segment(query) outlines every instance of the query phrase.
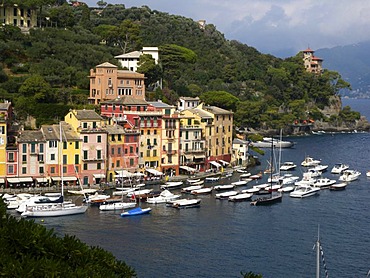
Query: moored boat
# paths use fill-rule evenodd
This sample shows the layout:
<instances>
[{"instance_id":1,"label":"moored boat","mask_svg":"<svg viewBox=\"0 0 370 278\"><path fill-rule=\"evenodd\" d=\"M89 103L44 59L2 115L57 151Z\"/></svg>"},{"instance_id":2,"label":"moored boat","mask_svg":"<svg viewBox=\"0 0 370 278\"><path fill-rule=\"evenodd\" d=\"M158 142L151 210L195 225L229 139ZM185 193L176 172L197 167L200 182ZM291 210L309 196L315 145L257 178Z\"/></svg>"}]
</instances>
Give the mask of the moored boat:
<instances>
[{"instance_id":1,"label":"moored boat","mask_svg":"<svg viewBox=\"0 0 370 278\"><path fill-rule=\"evenodd\" d=\"M225 185L218 185L213 187L214 189L214 190L218 191L225 190L229 190L234 188L236 186L232 184L227 184Z\"/></svg>"},{"instance_id":2,"label":"moored boat","mask_svg":"<svg viewBox=\"0 0 370 278\"><path fill-rule=\"evenodd\" d=\"M347 185L348 184L344 182L342 183L337 183L330 186L329 189L333 191L340 191L345 189Z\"/></svg>"},{"instance_id":3,"label":"moored boat","mask_svg":"<svg viewBox=\"0 0 370 278\"><path fill-rule=\"evenodd\" d=\"M348 170L343 171L341 176L339 178L340 181L349 182L357 180L361 174L360 172L355 170L351 170L347 169Z\"/></svg>"},{"instance_id":4,"label":"moored boat","mask_svg":"<svg viewBox=\"0 0 370 278\"><path fill-rule=\"evenodd\" d=\"M305 185L300 185L295 188L294 191L291 192L289 196L295 198L303 198L315 195L319 193L320 192L320 188L316 187L313 187L307 184Z\"/></svg>"},{"instance_id":5,"label":"moored boat","mask_svg":"<svg viewBox=\"0 0 370 278\"><path fill-rule=\"evenodd\" d=\"M183 208L190 208L199 207L201 202L201 199L182 199L178 200L172 201L172 207L180 209Z\"/></svg>"},{"instance_id":6,"label":"moored boat","mask_svg":"<svg viewBox=\"0 0 370 278\"><path fill-rule=\"evenodd\" d=\"M211 187L203 187L205 188L196 189L191 191L190 193L193 195L209 194L211 193L213 188Z\"/></svg>"},{"instance_id":7,"label":"moored boat","mask_svg":"<svg viewBox=\"0 0 370 278\"><path fill-rule=\"evenodd\" d=\"M338 163L334 165L331 171L331 173L336 174L340 174L344 171L348 169L349 169L349 165L341 163Z\"/></svg>"},{"instance_id":8,"label":"moored boat","mask_svg":"<svg viewBox=\"0 0 370 278\"><path fill-rule=\"evenodd\" d=\"M163 185L161 185L161 189L173 189L181 187L183 184L183 182L181 181L177 181L179 182L167 182Z\"/></svg>"},{"instance_id":9,"label":"moored boat","mask_svg":"<svg viewBox=\"0 0 370 278\"><path fill-rule=\"evenodd\" d=\"M151 212L151 208L144 208L138 207L127 211L125 211L120 214L121 216L122 217L135 216L139 215L148 214Z\"/></svg>"},{"instance_id":10,"label":"moored boat","mask_svg":"<svg viewBox=\"0 0 370 278\"><path fill-rule=\"evenodd\" d=\"M231 196L233 196L239 194L239 191L232 190L234 191L229 191L221 193L216 194L215 197L218 199L226 199L230 197Z\"/></svg>"},{"instance_id":11,"label":"moored boat","mask_svg":"<svg viewBox=\"0 0 370 278\"><path fill-rule=\"evenodd\" d=\"M229 196L228 200L232 202L235 202L248 200L254 195L250 193L241 193L233 196Z\"/></svg>"}]
</instances>

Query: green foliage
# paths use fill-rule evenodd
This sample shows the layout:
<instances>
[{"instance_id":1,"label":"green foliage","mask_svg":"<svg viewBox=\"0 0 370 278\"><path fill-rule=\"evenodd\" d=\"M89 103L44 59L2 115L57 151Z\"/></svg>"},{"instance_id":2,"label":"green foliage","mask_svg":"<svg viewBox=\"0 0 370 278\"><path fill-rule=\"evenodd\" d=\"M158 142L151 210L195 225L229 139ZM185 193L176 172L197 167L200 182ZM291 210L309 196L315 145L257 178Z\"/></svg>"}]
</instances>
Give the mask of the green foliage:
<instances>
[{"instance_id":1,"label":"green foliage","mask_svg":"<svg viewBox=\"0 0 370 278\"><path fill-rule=\"evenodd\" d=\"M145 83L146 87L148 88L153 84L160 80L162 77L162 70L160 66L156 64L155 65L155 61L150 54L145 54L141 55L138 64L138 72L142 73L146 76Z\"/></svg>"},{"instance_id":2,"label":"green foliage","mask_svg":"<svg viewBox=\"0 0 370 278\"><path fill-rule=\"evenodd\" d=\"M239 101L239 99L233 95L227 92L223 91L210 91L204 93L200 95L200 99L206 104L216 106L227 110L231 110L235 111L237 105Z\"/></svg>"},{"instance_id":3,"label":"green foliage","mask_svg":"<svg viewBox=\"0 0 370 278\"><path fill-rule=\"evenodd\" d=\"M346 122L352 122L360 119L360 115L361 116L359 112L352 111L350 107L348 106L346 106L340 111L339 116L341 119L342 120Z\"/></svg>"},{"instance_id":4,"label":"green foliage","mask_svg":"<svg viewBox=\"0 0 370 278\"><path fill-rule=\"evenodd\" d=\"M29 220L23 219L17 219L6 214L6 207L3 201L0 199L0 276L5 277L110 277L136 277L135 271L123 262L116 259L111 253L106 251L99 247L90 247L73 236L66 235L61 238L56 235L53 230L49 230L44 227Z\"/></svg>"},{"instance_id":5,"label":"green foliage","mask_svg":"<svg viewBox=\"0 0 370 278\"><path fill-rule=\"evenodd\" d=\"M4 68L4 74L0 74L0 82L1 94L15 100L21 95L27 98L35 98L29 102L77 105L86 105L87 99L83 99L84 94L71 95L72 88L89 89L89 70L104 62L118 64L114 56L131 51L140 50L142 46L158 46L160 51L160 65L155 65L143 54L139 72L146 74L147 99L161 99L175 105L177 96L207 96L202 98L214 105L233 110L236 126L246 126L254 128L276 128L289 124L293 117L299 118L309 115L318 119L323 117L320 110L329 105L332 97L338 95L339 91L349 89L349 84L336 72L325 70L322 75L307 73L304 68L301 53L286 59L281 59L260 53L254 48L236 41L227 41L214 25L208 23L204 29L199 28L198 23L188 18L152 10L146 6L126 9L124 5L113 5L100 1L98 5L105 8L96 10L90 9L86 6L74 7L67 5L67 1L31 0L24 1L14 0L4 4L16 3L20 5L38 8L40 19L50 18L50 25L46 28L31 29L29 35L24 35L19 28L12 26L3 26L0 30L0 60ZM46 81L45 85L53 88L48 93L41 91L37 94L23 90L17 91L26 79L34 75L39 75ZM150 92L152 85L162 77L164 89ZM208 92L224 92L219 95L220 99L211 96ZM19 114L27 114L31 108L26 112L21 110ZM24 100L20 99L15 103L22 104ZM40 22L45 26L48 22Z\"/></svg>"}]
</instances>

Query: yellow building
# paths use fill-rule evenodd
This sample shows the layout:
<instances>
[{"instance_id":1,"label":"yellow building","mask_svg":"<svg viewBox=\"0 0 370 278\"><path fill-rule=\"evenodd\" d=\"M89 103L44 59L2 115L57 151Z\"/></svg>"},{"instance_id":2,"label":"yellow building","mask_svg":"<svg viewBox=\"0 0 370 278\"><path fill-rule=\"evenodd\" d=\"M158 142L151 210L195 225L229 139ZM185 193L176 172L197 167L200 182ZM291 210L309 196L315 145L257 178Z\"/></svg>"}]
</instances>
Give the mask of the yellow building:
<instances>
[{"instance_id":1,"label":"yellow building","mask_svg":"<svg viewBox=\"0 0 370 278\"><path fill-rule=\"evenodd\" d=\"M11 103L0 103L0 185L4 184L5 182L4 178L7 174L7 163L8 159L10 159L10 161L14 161L14 153L12 158L13 159L8 158L7 154L8 140L8 129L10 125ZM16 171L16 169L13 170Z\"/></svg>"},{"instance_id":2,"label":"yellow building","mask_svg":"<svg viewBox=\"0 0 370 278\"><path fill-rule=\"evenodd\" d=\"M36 9L33 9L19 6L16 4L0 4L0 20L3 24L15 26L19 27L23 31L28 31L29 28L32 28L37 26L37 16Z\"/></svg>"}]
</instances>

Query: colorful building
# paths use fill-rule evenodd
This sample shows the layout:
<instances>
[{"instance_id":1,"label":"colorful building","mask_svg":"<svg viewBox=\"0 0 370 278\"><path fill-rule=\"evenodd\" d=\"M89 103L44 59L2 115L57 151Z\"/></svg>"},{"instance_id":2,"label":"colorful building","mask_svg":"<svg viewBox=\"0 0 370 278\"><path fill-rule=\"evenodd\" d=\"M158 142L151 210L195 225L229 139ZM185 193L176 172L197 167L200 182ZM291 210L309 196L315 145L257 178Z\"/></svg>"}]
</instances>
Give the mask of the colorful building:
<instances>
[{"instance_id":1,"label":"colorful building","mask_svg":"<svg viewBox=\"0 0 370 278\"><path fill-rule=\"evenodd\" d=\"M314 51L309 48L303 51L303 56L304 66L306 70L307 71L313 73L321 74L323 70L322 64L324 60L316 56L314 56Z\"/></svg>"},{"instance_id":2,"label":"colorful building","mask_svg":"<svg viewBox=\"0 0 370 278\"><path fill-rule=\"evenodd\" d=\"M93 184L99 184L105 181L106 175L107 145L107 132L105 128L106 127L102 117L93 110L71 110L65 117L65 121L72 126L73 131L77 132L80 140L82 140L82 146L79 153L83 157L80 157L82 166L81 173L81 178L84 185ZM77 155L75 161L77 165Z\"/></svg>"},{"instance_id":3,"label":"colorful building","mask_svg":"<svg viewBox=\"0 0 370 278\"><path fill-rule=\"evenodd\" d=\"M110 63L107 62L96 66L95 70L91 68L89 77L90 81L90 92L89 103L98 104L103 101L109 100L113 100L119 97L125 96L129 96L133 98L141 99L145 99L145 93L144 74L142 74L126 70L119 70L118 67Z\"/></svg>"}]
</instances>

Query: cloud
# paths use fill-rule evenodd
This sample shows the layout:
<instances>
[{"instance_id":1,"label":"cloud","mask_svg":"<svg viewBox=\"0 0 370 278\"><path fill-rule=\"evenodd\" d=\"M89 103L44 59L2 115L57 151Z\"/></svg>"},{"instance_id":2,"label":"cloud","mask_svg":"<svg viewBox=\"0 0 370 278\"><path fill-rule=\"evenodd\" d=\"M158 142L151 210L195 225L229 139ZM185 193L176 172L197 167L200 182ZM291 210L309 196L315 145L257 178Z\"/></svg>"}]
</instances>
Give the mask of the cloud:
<instances>
[{"instance_id":1,"label":"cloud","mask_svg":"<svg viewBox=\"0 0 370 278\"><path fill-rule=\"evenodd\" d=\"M224 34L227 39L234 39L254 47L261 52L281 56L292 56L309 46L313 49L349 44L370 40L370 16L370 0L327 0L323 1L311 0L188 0L184 1L162 0L112 0L107 2L113 4L123 3L127 7L147 5L152 9L191 18L194 20L205 19L207 23L214 24L218 30ZM96 2L90 0L85 2L90 6L96 6Z\"/></svg>"}]
</instances>

